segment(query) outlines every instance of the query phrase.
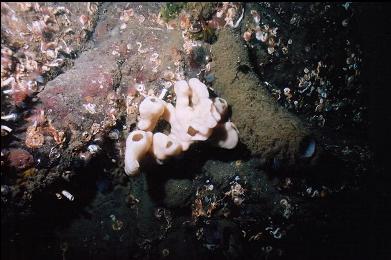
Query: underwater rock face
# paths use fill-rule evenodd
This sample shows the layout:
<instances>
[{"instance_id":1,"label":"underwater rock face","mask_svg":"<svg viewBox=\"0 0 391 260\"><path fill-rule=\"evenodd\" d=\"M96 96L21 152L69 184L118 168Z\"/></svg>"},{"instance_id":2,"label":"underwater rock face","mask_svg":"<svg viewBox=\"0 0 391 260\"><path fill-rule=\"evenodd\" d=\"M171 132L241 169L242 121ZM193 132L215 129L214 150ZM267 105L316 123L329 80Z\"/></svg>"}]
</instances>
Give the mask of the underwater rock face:
<instances>
[{"instance_id":1,"label":"underwater rock face","mask_svg":"<svg viewBox=\"0 0 391 260\"><path fill-rule=\"evenodd\" d=\"M76 62L74 68L59 76L55 79L49 82L43 91L38 95L42 103L41 107L46 111L47 116L51 118L56 127L60 128L64 128L70 125L76 125L83 131L89 131L94 123L99 124L103 122L106 116L109 116L114 104L115 98L114 87L118 80L116 75L118 68L115 64L115 60L112 55L108 55L98 63L92 59L99 53L91 51L83 54Z\"/></svg>"},{"instance_id":2,"label":"underwater rock face","mask_svg":"<svg viewBox=\"0 0 391 260\"><path fill-rule=\"evenodd\" d=\"M167 207L172 208L181 208L187 206L191 203L191 197L193 194L192 181L187 179L180 180L174 179L170 179L165 185L165 196L164 203Z\"/></svg>"},{"instance_id":3,"label":"underwater rock face","mask_svg":"<svg viewBox=\"0 0 391 260\"><path fill-rule=\"evenodd\" d=\"M370 259L376 251L368 245L373 242L373 229L368 224L377 203L387 202L386 196L375 202L368 192L373 182L369 179L371 163L368 148L360 145L360 140L350 140L350 134L357 134L356 129L344 134L330 126L331 115L338 120L335 125L344 124L357 117L356 113L345 113L344 104L351 103L360 108L361 100L344 92L337 96L321 87L318 91L314 76L318 60L322 61L320 80L328 81L331 74L342 78L333 88L334 92L347 88L360 92L355 83L359 76L345 86L343 76L360 72L362 54L354 51L357 41L351 27L355 19L369 20L350 10L354 7L367 14L367 6L349 2L343 5L338 3L180 3L183 7L176 19L161 24L159 11L164 3L70 3L63 3L21 3L2 4L2 36L17 36L12 41L31 38L26 26L37 19L53 25L55 19L63 24L68 18L74 33L62 26L47 43L46 57L54 54L51 47L62 46L59 57L51 57L50 74L31 74L28 68L22 79L32 76L38 84L37 93L31 96L11 94L10 86L2 87L2 123L12 130L4 136L2 124L1 184L2 222L2 259L200 259L306 259L363 258ZM211 141L225 129L216 127L208 142L194 144L189 151L163 165L155 165L154 159L164 160L167 154L159 158L146 155L142 163L141 175L130 178L124 172L125 138L137 125L140 105L143 100L161 99L174 105L179 104L174 82L196 77L206 86L215 104L228 109L221 115L224 121L230 118L239 126L241 143L233 151L210 147ZM26 42L30 46L10 48L8 40L2 37L2 64L23 57L17 65L46 65L45 60L30 59L39 46L40 41ZM304 122L314 115L327 122L321 136L315 140L300 120L285 110L298 114ZM161 119L156 126L161 149L171 142L164 137L170 132L169 124ZM331 68L346 46L350 58L346 62L347 72L335 75L342 67ZM308 167L321 151L337 151L331 160L323 153L323 164L316 164L315 169ZM336 31L330 40L323 30L325 26ZM306 35L328 43L323 46L315 45ZM19 7L28 8L26 19L13 19L22 17ZM310 114L294 109L298 101ZM339 102L342 110L324 111ZM297 159L303 166L299 172L293 171ZM11 164L9 154L10 149L23 150L14 152ZM54 17L44 12L59 11ZM385 181L380 192L388 191ZM75 49L66 55L66 46ZM372 70L380 70L376 60ZM224 30L229 27L236 27L233 32ZM228 99L224 103L216 94ZM19 100L21 105L7 104ZM307 55L287 55L302 52ZM278 174L270 169L281 169Z\"/></svg>"},{"instance_id":4,"label":"underwater rock face","mask_svg":"<svg viewBox=\"0 0 391 260\"><path fill-rule=\"evenodd\" d=\"M237 173L233 170L230 164L220 163L212 161L206 163L207 172L204 174L209 177L211 182L220 187L228 187L230 182Z\"/></svg>"},{"instance_id":5,"label":"underwater rock face","mask_svg":"<svg viewBox=\"0 0 391 260\"><path fill-rule=\"evenodd\" d=\"M284 161L288 164L293 164L300 156L299 151L301 142L311 133L304 126L302 122L295 116L277 105L274 100L264 87L260 86L258 78L252 70L240 70L241 65L250 67L248 55L245 49L241 46L239 36L228 30L222 30L219 35L219 40L212 46L211 50L214 62L215 79L214 89L226 98L228 103L232 106L232 119L236 124L239 131L241 140L254 155L258 155L268 160L278 159Z\"/></svg>"}]
</instances>

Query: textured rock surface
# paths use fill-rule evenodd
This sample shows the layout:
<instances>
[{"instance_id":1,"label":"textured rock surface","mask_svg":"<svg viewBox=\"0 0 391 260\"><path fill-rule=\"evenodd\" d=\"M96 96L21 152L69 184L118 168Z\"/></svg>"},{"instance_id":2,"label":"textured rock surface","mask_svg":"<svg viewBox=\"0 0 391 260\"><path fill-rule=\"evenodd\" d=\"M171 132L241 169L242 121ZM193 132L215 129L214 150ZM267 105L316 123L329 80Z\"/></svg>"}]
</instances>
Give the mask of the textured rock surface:
<instances>
[{"instance_id":1,"label":"textured rock surface","mask_svg":"<svg viewBox=\"0 0 391 260\"><path fill-rule=\"evenodd\" d=\"M238 36L227 30L222 30L219 35L219 39L212 47L212 53L214 61L214 68L216 79L214 87L222 96L226 97L227 101L232 107L232 119L236 124L240 133L240 139L248 148L253 154L258 155L268 160L272 160L275 158L282 161L286 160L289 164L293 164L300 156L300 145L309 134L309 132L298 118L283 109L276 104L269 92L259 84L259 80L256 74L250 70L251 65L246 50L241 44L241 39L237 39ZM245 73L240 69L244 67L249 68Z\"/></svg>"}]
</instances>

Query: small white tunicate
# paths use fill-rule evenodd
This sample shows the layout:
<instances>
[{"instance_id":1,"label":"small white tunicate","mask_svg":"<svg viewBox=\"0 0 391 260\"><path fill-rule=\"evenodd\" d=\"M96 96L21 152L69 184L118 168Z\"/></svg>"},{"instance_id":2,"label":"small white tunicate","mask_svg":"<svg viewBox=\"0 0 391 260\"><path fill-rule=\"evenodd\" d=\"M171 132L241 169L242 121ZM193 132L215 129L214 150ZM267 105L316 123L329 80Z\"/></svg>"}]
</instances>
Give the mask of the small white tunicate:
<instances>
[{"instance_id":1,"label":"small white tunicate","mask_svg":"<svg viewBox=\"0 0 391 260\"><path fill-rule=\"evenodd\" d=\"M93 154L98 152L101 148L97 145L93 144L92 144L87 147L87 148L89 152Z\"/></svg>"},{"instance_id":2,"label":"small white tunicate","mask_svg":"<svg viewBox=\"0 0 391 260\"><path fill-rule=\"evenodd\" d=\"M1 125L1 130L3 130L8 132L12 132L12 129L10 127L3 125Z\"/></svg>"},{"instance_id":3,"label":"small white tunicate","mask_svg":"<svg viewBox=\"0 0 391 260\"><path fill-rule=\"evenodd\" d=\"M74 201L74 196L72 194L65 190L64 190L60 193L68 199L68 200L73 201Z\"/></svg>"},{"instance_id":4,"label":"small white tunicate","mask_svg":"<svg viewBox=\"0 0 391 260\"><path fill-rule=\"evenodd\" d=\"M3 90L3 93L7 95L7 94L11 94L15 91L13 89L9 89L7 90Z\"/></svg>"},{"instance_id":5,"label":"small white tunicate","mask_svg":"<svg viewBox=\"0 0 391 260\"><path fill-rule=\"evenodd\" d=\"M1 115L1 120L10 121L16 121L16 120L18 117L19 116L15 113L13 113L8 115L2 116Z\"/></svg>"}]
</instances>

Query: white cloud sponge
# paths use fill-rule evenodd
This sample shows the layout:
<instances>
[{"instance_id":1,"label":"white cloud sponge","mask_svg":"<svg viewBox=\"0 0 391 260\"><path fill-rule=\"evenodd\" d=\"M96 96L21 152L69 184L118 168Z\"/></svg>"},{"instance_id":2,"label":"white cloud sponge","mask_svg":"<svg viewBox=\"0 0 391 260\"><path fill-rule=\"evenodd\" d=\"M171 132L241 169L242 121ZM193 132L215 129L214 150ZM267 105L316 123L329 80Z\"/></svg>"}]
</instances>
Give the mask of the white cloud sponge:
<instances>
[{"instance_id":1,"label":"white cloud sponge","mask_svg":"<svg viewBox=\"0 0 391 260\"><path fill-rule=\"evenodd\" d=\"M128 136L126 144L125 163L125 172L131 176L138 171L140 159L149 151L153 154L158 163L162 163L167 159L179 155L184 151L188 150L191 144L197 141L205 141L213 135L215 144L221 148L232 149L236 146L239 140L238 131L234 124L228 120L228 103L223 99L218 97L210 100L208 90L205 84L195 78L191 78L188 83L184 80L177 81L174 86L174 90L176 95L176 106L173 105L155 97L146 97L141 103L139 107L140 115L138 125L139 130L134 131ZM159 132L152 135L151 131L155 128L158 121L161 117L171 124L171 131L169 136Z\"/></svg>"},{"instance_id":2,"label":"white cloud sponge","mask_svg":"<svg viewBox=\"0 0 391 260\"><path fill-rule=\"evenodd\" d=\"M140 105L139 108L140 115L138 124L138 128L145 131L152 131L155 127L160 117L163 113L165 108L165 102L155 97L151 97L147 96Z\"/></svg>"}]
</instances>

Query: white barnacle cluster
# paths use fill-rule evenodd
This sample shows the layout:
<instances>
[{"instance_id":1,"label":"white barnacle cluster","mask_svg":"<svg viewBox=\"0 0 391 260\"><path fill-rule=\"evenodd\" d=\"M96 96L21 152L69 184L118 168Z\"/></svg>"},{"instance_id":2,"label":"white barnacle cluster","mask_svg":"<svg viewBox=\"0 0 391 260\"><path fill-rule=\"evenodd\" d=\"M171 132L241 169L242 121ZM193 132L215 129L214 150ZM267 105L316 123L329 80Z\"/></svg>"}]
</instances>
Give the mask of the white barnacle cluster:
<instances>
[{"instance_id":1,"label":"white barnacle cluster","mask_svg":"<svg viewBox=\"0 0 391 260\"><path fill-rule=\"evenodd\" d=\"M165 160L179 155L183 152L188 150L191 144L198 141L206 141L213 135L213 143L221 148L232 149L236 146L239 140L238 135L238 131L234 124L228 120L228 103L223 99L218 97L211 99L206 85L195 78L191 78L188 82L184 80L177 81L174 86L174 90L176 94L176 103L175 108L173 105L155 97L146 97L141 103L139 107L140 117L139 115L138 129L130 133L126 141L125 162L125 172L129 175L133 175L137 173L140 166L139 162L147 153L151 153L155 158L158 163L162 164ZM167 135L160 132L152 133L158 122L161 118L166 121L171 125L171 132Z\"/></svg>"}]
</instances>

